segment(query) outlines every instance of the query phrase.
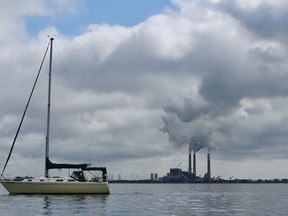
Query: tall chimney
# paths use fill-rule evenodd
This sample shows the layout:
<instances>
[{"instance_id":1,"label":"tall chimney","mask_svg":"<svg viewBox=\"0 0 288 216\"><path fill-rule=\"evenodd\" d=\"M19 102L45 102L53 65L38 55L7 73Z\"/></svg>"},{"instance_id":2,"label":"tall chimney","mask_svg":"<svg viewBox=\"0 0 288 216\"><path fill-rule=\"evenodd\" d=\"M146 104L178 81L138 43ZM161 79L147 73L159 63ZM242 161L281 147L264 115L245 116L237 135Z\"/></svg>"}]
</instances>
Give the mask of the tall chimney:
<instances>
[{"instance_id":1,"label":"tall chimney","mask_svg":"<svg viewBox=\"0 0 288 216\"><path fill-rule=\"evenodd\" d=\"M196 155L194 150L193 155L193 173L196 178Z\"/></svg>"},{"instance_id":2,"label":"tall chimney","mask_svg":"<svg viewBox=\"0 0 288 216\"><path fill-rule=\"evenodd\" d=\"M191 169L191 153L189 151L189 158L188 165L189 169L188 167L188 171L191 175L192 172Z\"/></svg>"},{"instance_id":3,"label":"tall chimney","mask_svg":"<svg viewBox=\"0 0 288 216\"><path fill-rule=\"evenodd\" d=\"M210 158L210 154L208 151L207 158L207 180L210 181L211 179L211 173Z\"/></svg>"}]
</instances>

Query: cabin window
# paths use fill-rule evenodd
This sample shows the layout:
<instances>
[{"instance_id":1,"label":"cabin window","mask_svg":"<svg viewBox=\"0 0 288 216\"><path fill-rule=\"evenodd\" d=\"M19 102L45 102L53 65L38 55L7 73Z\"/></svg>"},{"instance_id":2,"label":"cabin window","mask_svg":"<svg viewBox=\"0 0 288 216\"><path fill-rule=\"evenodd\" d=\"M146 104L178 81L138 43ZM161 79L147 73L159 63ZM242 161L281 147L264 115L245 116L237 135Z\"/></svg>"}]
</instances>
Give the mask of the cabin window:
<instances>
[{"instance_id":1,"label":"cabin window","mask_svg":"<svg viewBox=\"0 0 288 216\"><path fill-rule=\"evenodd\" d=\"M84 182L85 180L86 182L83 171L74 171L71 176L72 178L78 181Z\"/></svg>"}]
</instances>

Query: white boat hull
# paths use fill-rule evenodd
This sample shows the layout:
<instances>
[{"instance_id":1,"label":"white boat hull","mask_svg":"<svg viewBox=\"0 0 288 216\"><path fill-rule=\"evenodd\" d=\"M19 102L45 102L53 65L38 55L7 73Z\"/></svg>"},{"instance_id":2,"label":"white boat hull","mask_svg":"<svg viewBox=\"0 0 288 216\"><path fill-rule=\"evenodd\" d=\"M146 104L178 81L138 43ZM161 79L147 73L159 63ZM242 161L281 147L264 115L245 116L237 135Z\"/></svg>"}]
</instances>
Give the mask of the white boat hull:
<instances>
[{"instance_id":1,"label":"white boat hull","mask_svg":"<svg viewBox=\"0 0 288 216\"><path fill-rule=\"evenodd\" d=\"M108 182L42 182L14 181L0 181L0 182L10 194L110 194L109 187Z\"/></svg>"}]
</instances>

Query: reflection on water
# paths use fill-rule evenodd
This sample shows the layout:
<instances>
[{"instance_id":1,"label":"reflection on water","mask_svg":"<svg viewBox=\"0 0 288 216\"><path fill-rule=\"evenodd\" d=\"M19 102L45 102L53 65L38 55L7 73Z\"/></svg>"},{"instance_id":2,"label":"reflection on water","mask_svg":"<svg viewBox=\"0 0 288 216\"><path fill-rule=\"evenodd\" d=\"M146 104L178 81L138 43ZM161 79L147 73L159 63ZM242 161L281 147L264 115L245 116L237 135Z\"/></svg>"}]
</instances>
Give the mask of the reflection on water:
<instances>
[{"instance_id":1,"label":"reflection on water","mask_svg":"<svg viewBox=\"0 0 288 216\"><path fill-rule=\"evenodd\" d=\"M49 196L45 196L43 199L43 203L44 203L43 207L44 211L43 214L46 215L51 215L51 211L49 207L50 207L50 200Z\"/></svg>"},{"instance_id":2,"label":"reflection on water","mask_svg":"<svg viewBox=\"0 0 288 216\"><path fill-rule=\"evenodd\" d=\"M206 216L225 216L231 215L235 216L282 215L286 215L286 207L288 196L287 184L110 184L111 195L32 195L34 196L0 194L0 215L11 216L9 215L20 215L81 215L114 216L145 216L149 215L166 216L183 216L189 215Z\"/></svg>"},{"instance_id":3,"label":"reflection on water","mask_svg":"<svg viewBox=\"0 0 288 216\"><path fill-rule=\"evenodd\" d=\"M100 215L107 215L106 209L107 203L106 203L108 195L47 195L45 196L40 196L40 197L43 201L43 215L61 215L66 212L69 212L74 215L93 215L91 214Z\"/></svg>"}]
</instances>

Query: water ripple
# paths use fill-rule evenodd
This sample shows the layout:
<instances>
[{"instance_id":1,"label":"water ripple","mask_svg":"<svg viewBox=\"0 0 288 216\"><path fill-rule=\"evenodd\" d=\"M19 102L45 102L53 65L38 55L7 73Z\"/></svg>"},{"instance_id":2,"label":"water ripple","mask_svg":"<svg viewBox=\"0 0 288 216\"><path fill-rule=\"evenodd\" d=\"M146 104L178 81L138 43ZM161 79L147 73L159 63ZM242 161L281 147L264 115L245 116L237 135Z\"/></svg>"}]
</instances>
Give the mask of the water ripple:
<instances>
[{"instance_id":1,"label":"water ripple","mask_svg":"<svg viewBox=\"0 0 288 216\"><path fill-rule=\"evenodd\" d=\"M189 215L202 216L243 216L282 215L286 215L286 206L288 199L287 184L192 184L111 184L111 195L91 195L87 196L81 195L67 196L61 195L55 196L51 195L47 196L42 195L34 196L28 196L20 195L16 196L4 194L0 195L0 214L5 216L20 215L74 215L127 216L185 216Z\"/></svg>"}]
</instances>

